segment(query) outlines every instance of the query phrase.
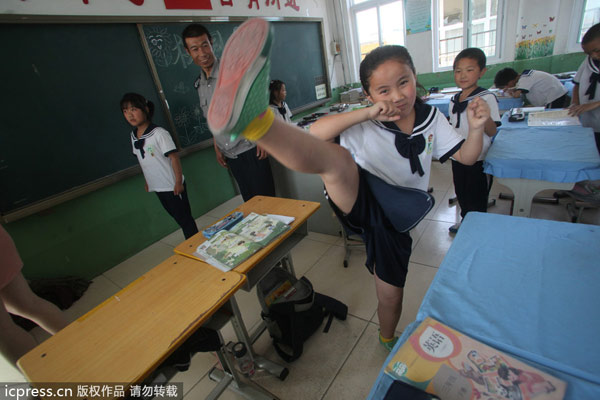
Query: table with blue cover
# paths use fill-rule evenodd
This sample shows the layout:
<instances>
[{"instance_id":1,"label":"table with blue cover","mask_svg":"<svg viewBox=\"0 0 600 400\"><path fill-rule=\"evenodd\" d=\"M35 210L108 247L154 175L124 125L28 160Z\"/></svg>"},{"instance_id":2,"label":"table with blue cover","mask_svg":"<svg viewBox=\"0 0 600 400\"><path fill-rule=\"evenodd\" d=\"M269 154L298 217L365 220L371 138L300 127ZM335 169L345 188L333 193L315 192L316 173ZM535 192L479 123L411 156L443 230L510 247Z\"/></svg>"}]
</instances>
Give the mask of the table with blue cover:
<instances>
[{"instance_id":1,"label":"table with blue cover","mask_svg":"<svg viewBox=\"0 0 600 400\"><path fill-rule=\"evenodd\" d=\"M451 327L567 382L566 400L600 399L600 367L598 345L598 335L600 331L600 291L597 286L600 281L600 227L596 226L473 212L467 215L424 298L415 321L408 326L384 364L388 364L393 355L428 315ZM382 369L367 399L383 399L393 380Z\"/></svg>"},{"instance_id":2,"label":"table with blue cover","mask_svg":"<svg viewBox=\"0 0 600 400\"><path fill-rule=\"evenodd\" d=\"M437 107L447 118L449 115L450 100L453 94L449 94L441 98L430 98L425 102L432 106ZM521 98L505 97L497 97L499 104L499 109L501 113L512 108L517 108L523 106L523 101Z\"/></svg>"},{"instance_id":3,"label":"table with blue cover","mask_svg":"<svg viewBox=\"0 0 600 400\"><path fill-rule=\"evenodd\" d=\"M600 156L596 148L593 129L580 126L528 126L526 120L519 122L508 122L508 112L502 118L502 123L484 161L484 171L493 176L502 184L510 188L514 194L514 206L513 215L529 217L532 200L536 193L546 189L569 190L573 188L575 182L600 179Z\"/></svg>"}]
</instances>

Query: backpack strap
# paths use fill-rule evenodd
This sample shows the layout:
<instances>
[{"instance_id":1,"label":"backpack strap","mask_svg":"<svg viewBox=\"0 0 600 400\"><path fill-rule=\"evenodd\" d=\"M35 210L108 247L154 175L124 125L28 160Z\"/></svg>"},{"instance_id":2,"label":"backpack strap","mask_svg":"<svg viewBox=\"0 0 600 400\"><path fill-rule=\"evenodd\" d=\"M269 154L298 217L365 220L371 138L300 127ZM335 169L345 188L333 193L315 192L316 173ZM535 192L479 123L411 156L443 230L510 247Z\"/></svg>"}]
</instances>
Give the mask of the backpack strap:
<instances>
[{"instance_id":1,"label":"backpack strap","mask_svg":"<svg viewBox=\"0 0 600 400\"><path fill-rule=\"evenodd\" d=\"M314 302L319 305L323 307L326 311L330 313L338 319L342 320L346 319L348 311L348 306L338 300L326 295L319 293L315 292L314 298ZM331 324L328 321L328 325L326 328Z\"/></svg>"},{"instance_id":2,"label":"backpack strap","mask_svg":"<svg viewBox=\"0 0 600 400\"><path fill-rule=\"evenodd\" d=\"M303 343L304 339L300 337L299 333L301 328L297 326L297 320L293 316L290 320L291 324L291 334L292 336L291 341L292 345L291 347L292 353L291 355L285 352L281 347L278 340L274 338L273 343L275 349L279 356L288 363L296 360L302 355L303 351Z\"/></svg>"}]
</instances>

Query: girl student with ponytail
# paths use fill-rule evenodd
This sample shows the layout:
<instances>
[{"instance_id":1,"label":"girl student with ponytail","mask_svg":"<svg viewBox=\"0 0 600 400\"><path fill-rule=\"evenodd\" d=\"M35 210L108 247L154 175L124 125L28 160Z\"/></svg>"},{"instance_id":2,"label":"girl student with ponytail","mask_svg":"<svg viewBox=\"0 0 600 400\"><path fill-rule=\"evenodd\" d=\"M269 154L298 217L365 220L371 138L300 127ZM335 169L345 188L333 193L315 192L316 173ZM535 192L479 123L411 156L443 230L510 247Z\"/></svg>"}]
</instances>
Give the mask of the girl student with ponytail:
<instances>
[{"instance_id":1,"label":"girl student with ponytail","mask_svg":"<svg viewBox=\"0 0 600 400\"><path fill-rule=\"evenodd\" d=\"M291 121L292 114L285 100L287 95L286 86L284 82L280 80L275 79L270 82L269 87L270 96L269 101L269 106L273 109L275 116L291 124Z\"/></svg>"},{"instance_id":2,"label":"girl student with ponytail","mask_svg":"<svg viewBox=\"0 0 600 400\"><path fill-rule=\"evenodd\" d=\"M277 118L268 104L265 88L270 66L269 54L273 34L267 21L257 18L243 23L228 40L221 59L220 72L207 117L208 124L213 135L242 136L257 143L287 168L301 172L318 174L324 183L328 199L341 222L364 237L367 253L366 267L373 274L378 302L377 312L380 326L379 342L390 352L397 341L396 330L401 314L404 288L412 246L409 232L431 209L434 200L427 192L432 157L442 161L451 158L468 165L475 163L482 150L484 125L490 116L490 108L484 100L476 97L467 107L469 133L466 140L452 128L441 112L423 102L417 95L416 69L408 52L403 46L382 46L370 52L360 64L360 76L363 90L373 105L345 113L325 116L311 125L310 134ZM339 135L340 145L333 142Z\"/></svg>"},{"instance_id":3,"label":"girl student with ponytail","mask_svg":"<svg viewBox=\"0 0 600 400\"><path fill-rule=\"evenodd\" d=\"M164 208L175 220L182 229L186 239L197 233L198 229L192 214L180 161L176 147L168 131L152 123L152 118L154 111L154 104L146 100L142 95L135 93L126 93L121 100L120 104L124 117L133 129L130 134L133 153L137 157L143 172L146 184L146 191L155 192Z\"/></svg>"}]
</instances>

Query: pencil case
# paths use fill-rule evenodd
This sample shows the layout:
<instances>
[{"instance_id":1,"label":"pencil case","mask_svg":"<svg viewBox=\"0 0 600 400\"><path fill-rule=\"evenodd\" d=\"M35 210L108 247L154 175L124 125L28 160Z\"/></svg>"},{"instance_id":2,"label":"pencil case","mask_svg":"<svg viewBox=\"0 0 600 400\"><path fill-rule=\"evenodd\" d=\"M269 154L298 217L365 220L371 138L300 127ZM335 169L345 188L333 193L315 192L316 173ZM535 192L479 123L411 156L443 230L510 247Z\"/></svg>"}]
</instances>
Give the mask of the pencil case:
<instances>
[{"instance_id":1,"label":"pencil case","mask_svg":"<svg viewBox=\"0 0 600 400\"><path fill-rule=\"evenodd\" d=\"M202 231L203 236L209 239L215 234L220 231L224 229L229 229L239 222L243 217L243 213L238 211L231 214Z\"/></svg>"}]
</instances>

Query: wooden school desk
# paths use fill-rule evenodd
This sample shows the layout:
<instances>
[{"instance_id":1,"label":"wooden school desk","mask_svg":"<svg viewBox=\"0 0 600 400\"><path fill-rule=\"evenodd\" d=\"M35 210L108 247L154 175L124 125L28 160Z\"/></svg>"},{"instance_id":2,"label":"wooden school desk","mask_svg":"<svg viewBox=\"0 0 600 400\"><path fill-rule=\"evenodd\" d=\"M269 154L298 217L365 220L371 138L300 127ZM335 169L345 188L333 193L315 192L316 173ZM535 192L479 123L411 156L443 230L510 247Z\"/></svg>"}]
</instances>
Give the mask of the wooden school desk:
<instances>
[{"instance_id":1,"label":"wooden school desk","mask_svg":"<svg viewBox=\"0 0 600 400\"><path fill-rule=\"evenodd\" d=\"M243 289L249 291L279 262L291 272L294 273L290 250L308 234L307 220L321 205L316 202L264 196L256 196L230 212L241 211L246 216L251 212L262 214L274 214L295 217L289 229L266 246L236 267L234 271L243 274L247 277L246 283ZM240 312L234 297L230 298L229 304L235 317L231 320L238 339L245 343L256 365L281 379L285 378L288 372L286 368L282 366L257 355L253 350L252 345L265 329L264 323L260 325L255 331L249 334L243 323ZM198 246L207 239L200 232L179 245L173 250L178 254L186 256L205 264L195 252ZM219 381L220 376L210 376Z\"/></svg>"},{"instance_id":2,"label":"wooden school desk","mask_svg":"<svg viewBox=\"0 0 600 400\"><path fill-rule=\"evenodd\" d=\"M289 254L293 247L308 234L307 219L321 206L317 202L262 196L255 196L226 215L240 210L246 216L252 212L260 214L274 214L294 217L295 219L290 225L290 229L285 232L270 243L265 247L237 266L234 270L248 277L244 289L248 291L252 289L259 280L274 266L283 259L290 264L293 273L293 268ZM200 232L174 248L175 253L203 261L195 252L198 246L207 239Z\"/></svg>"},{"instance_id":3,"label":"wooden school desk","mask_svg":"<svg viewBox=\"0 0 600 400\"><path fill-rule=\"evenodd\" d=\"M126 389L131 384L140 383L154 371L165 359L233 296L246 280L245 276L233 271L225 273L217 269L178 255L174 255L148 272L35 348L19 359L18 364L30 382L70 382L88 384L97 382L124 384Z\"/></svg>"}]
</instances>

